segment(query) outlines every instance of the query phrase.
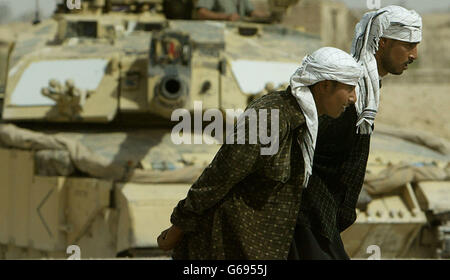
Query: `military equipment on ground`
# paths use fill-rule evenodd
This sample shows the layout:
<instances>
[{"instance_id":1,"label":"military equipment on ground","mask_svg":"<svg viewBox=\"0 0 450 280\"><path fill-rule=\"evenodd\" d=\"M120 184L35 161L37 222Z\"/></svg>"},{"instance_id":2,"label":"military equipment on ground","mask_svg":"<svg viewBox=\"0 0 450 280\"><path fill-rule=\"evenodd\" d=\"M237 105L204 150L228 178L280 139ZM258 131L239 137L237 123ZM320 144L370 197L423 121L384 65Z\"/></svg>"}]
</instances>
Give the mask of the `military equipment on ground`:
<instances>
[{"instance_id":1,"label":"military equipment on ground","mask_svg":"<svg viewBox=\"0 0 450 280\"><path fill-rule=\"evenodd\" d=\"M321 43L320 38L280 26L245 22L236 23L189 20L191 1L134 0L83 0L80 9L62 2L53 18L27 28L17 38L2 36L0 44L0 101L4 103L0 131L0 258L67 258L69 245L79 245L82 258L107 258L119 256L168 256L157 249L156 238L169 224L169 216L177 201L183 198L191 184L213 157L218 148L208 135L199 135L195 130L190 136L203 140L204 144L192 145L176 145L170 136L174 123L171 119L174 109L184 109L174 121L193 113L195 109L205 111L218 108L223 112L228 109L244 109L249 99L283 85L306 53L317 49ZM381 258L418 258L449 257L449 181L445 174L418 178L408 173L400 182L385 182L386 176L395 178L391 172L425 168L444 170L449 161L448 153L416 145L387 133L374 133L365 190L361 196L356 223L342 234L347 251L352 257L365 258L376 252L372 244L380 247ZM296 1L269 1L275 19ZM194 101L201 101L201 108L195 108ZM0 32L6 35L5 26L0 26ZM7 26L15 35L15 25Z\"/></svg>"},{"instance_id":2,"label":"military equipment on ground","mask_svg":"<svg viewBox=\"0 0 450 280\"><path fill-rule=\"evenodd\" d=\"M450 146L447 141L423 132L416 132L379 124L372 139L370 155L363 190L360 196L357 211L358 215L355 224L341 234L347 251L354 258L380 258L384 259L407 258L450 258L449 234L450 216Z\"/></svg>"},{"instance_id":3,"label":"military equipment on ground","mask_svg":"<svg viewBox=\"0 0 450 280\"><path fill-rule=\"evenodd\" d=\"M180 13L190 1L131 0L62 1L53 18L25 28L14 25L0 26L3 35L9 30L21 29L21 33L0 44L0 98L3 102L0 132L0 258L67 258L69 245L79 245L81 258L107 258L119 256L159 256L156 239L160 232L170 225L170 214L177 201L183 198L191 184L216 153L219 145L209 145L211 136L191 132L205 144L176 146L170 136L176 121L193 113L196 101L202 101L199 110L220 109L219 114L229 109L244 109L250 96L284 85L304 55L320 47L320 38L277 25L254 23L248 21L235 23L189 20L189 13ZM273 11L277 15L295 1L270 1ZM175 109L183 109L178 117L170 120Z\"/></svg>"}]
</instances>

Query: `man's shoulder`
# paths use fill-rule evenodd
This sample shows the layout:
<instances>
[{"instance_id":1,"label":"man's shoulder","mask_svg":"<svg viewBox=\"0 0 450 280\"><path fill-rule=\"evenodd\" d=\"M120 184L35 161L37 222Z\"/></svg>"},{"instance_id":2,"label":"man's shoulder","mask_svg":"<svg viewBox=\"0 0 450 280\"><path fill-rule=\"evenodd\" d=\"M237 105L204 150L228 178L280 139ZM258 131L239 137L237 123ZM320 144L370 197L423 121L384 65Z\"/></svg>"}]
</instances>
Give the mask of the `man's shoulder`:
<instances>
[{"instance_id":1,"label":"man's shoulder","mask_svg":"<svg viewBox=\"0 0 450 280\"><path fill-rule=\"evenodd\" d=\"M281 90L283 91L274 91L266 94L254 100L249 104L248 108L253 108L257 109L262 108L279 108L287 105L289 97L290 97L285 90Z\"/></svg>"},{"instance_id":2,"label":"man's shoulder","mask_svg":"<svg viewBox=\"0 0 450 280\"><path fill-rule=\"evenodd\" d=\"M258 110L262 109L271 110L278 110L279 115L280 119L285 119L288 121L294 122L295 124L299 124L305 121L304 116L294 96L290 92L290 86L286 90L276 91L271 92L262 96L263 97L258 98L253 101L248 105L247 109L253 109Z\"/></svg>"}]
</instances>

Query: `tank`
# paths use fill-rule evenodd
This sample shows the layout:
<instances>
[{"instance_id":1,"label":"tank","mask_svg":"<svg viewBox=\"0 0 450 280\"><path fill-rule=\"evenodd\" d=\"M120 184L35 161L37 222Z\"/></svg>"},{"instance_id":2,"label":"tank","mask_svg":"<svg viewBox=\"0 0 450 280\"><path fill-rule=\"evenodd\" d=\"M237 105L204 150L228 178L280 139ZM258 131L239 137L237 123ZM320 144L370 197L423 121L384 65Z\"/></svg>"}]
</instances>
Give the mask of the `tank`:
<instances>
[{"instance_id":1,"label":"tank","mask_svg":"<svg viewBox=\"0 0 450 280\"><path fill-rule=\"evenodd\" d=\"M284 87L304 56L321 46L320 37L273 24L252 22L248 19L239 22L200 21L191 19L192 13L186 13L186 7L192 7L192 1L130 0L85 0L60 3L52 18L32 25L14 25L0 26L1 33L21 31L20 36L3 36L0 45L0 99L2 103L0 130L0 258L98 258L133 257L168 258L168 253L157 249L156 236L170 225L169 217L177 202L185 196L190 186L212 159L219 147L220 128L214 133L205 133L207 124L214 118L235 119L227 110L244 109L251 99L270 90ZM269 1L273 17L278 20L285 10L297 1ZM173 132L181 120L192 125L192 129L174 136ZM194 145L177 145L180 135L185 139L193 139Z\"/></svg>"},{"instance_id":2,"label":"tank","mask_svg":"<svg viewBox=\"0 0 450 280\"><path fill-rule=\"evenodd\" d=\"M381 124L376 126L371 142L371 149L363 188L358 201L356 222L341 234L347 251L351 257L362 259L433 259L450 258L449 251L450 176L450 144L445 140L425 132L408 130Z\"/></svg>"},{"instance_id":3,"label":"tank","mask_svg":"<svg viewBox=\"0 0 450 280\"><path fill-rule=\"evenodd\" d=\"M221 127L225 130L226 121L237 116L226 112L245 108L249 101L269 91L284 87L304 55L320 47L323 42L320 37L277 25L286 10L299 1L268 1L274 23L251 22L249 18L237 23L193 20L192 1L132 0L84 1L59 4L52 18L33 25L0 25L0 99L2 115L0 128L0 258L103 258L126 257L169 258L169 253L158 250L156 240L160 232L170 226L169 217L174 207L212 159L219 147L221 133L205 133L207 126L217 114L209 109L218 109L224 122ZM356 223L342 233L345 248L352 258L450 258L450 241L449 204L450 198L449 165L449 149L444 142L432 136L377 126L372 141L365 183L357 205ZM182 133L196 145L178 145L180 138L172 133L182 119L193 129Z\"/></svg>"}]
</instances>

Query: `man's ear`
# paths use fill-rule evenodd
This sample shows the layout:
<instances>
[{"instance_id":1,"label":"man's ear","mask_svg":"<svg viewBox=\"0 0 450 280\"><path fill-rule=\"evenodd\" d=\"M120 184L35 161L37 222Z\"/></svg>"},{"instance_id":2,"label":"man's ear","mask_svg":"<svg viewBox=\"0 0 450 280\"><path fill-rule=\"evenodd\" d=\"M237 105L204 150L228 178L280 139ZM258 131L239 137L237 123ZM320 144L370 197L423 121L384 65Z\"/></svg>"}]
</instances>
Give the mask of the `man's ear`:
<instances>
[{"instance_id":1,"label":"man's ear","mask_svg":"<svg viewBox=\"0 0 450 280\"><path fill-rule=\"evenodd\" d=\"M386 46L387 42L387 38L382 38L384 37L380 38L378 47L380 48L378 49L384 49Z\"/></svg>"},{"instance_id":2,"label":"man's ear","mask_svg":"<svg viewBox=\"0 0 450 280\"><path fill-rule=\"evenodd\" d=\"M323 92L325 92L329 93L333 91L335 86L335 81L330 80L326 80L322 82L322 88Z\"/></svg>"},{"instance_id":3,"label":"man's ear","mask_svg":"<svg viewBox=\"0 0 450 280\"><path fill-rule=\"evenodd\" d=\"M320 93L325 92L327 88L326 81L321 81L319 82L314 85L316 89L316 92Z\"/></svg>"}]
</instances>

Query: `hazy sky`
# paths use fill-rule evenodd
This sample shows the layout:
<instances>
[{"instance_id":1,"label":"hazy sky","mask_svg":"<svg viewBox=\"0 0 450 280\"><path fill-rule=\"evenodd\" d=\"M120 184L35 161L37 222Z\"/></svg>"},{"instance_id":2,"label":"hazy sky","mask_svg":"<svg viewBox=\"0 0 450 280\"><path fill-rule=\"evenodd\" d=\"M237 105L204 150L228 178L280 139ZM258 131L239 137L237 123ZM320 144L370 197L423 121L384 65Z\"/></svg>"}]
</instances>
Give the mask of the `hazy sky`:
<instances>
[{"instance_id":1,"label":"hazy sky","mask_svg":"<svg viewBox=\"0 0 450 280\"><path fill-rule=\"evenodd\" d=\"M409 9L413 9L417 11L422 13L434 11L450 11L450 0L426 0L428 1L422 0L380 0L381 7L392 5L399 5ZM367 9L367 0L340 0L338 1L346 3L349 7L353 8L362 9ZM375 0L370 0L370 2L375 2Z\"/></svg>"},{"instance_id":2,"label":"hazy sky","mask_svg":"<svg viewBox=\"0 0 450 280\"><path fill-rule=\"evenodd\" d=\"M428 1L420 0L380 0L382 7L393 4L401 5L411 9L414 9L419 12L442 11L450 11L450 0L426 0ZM12 14L11 17L14 18L24 13L35 10L36 0L0 0L0 3L8 3L12 10ZM52 13L57 2L59 2L62 0L38 0L41 11L43 17L46 17ZM346 3L349 7L359 9L367 9L367 0L333 0L336 1L340 1ZM372 1L377 1L375 0L369 0Z\"/></svg>"},{"instance_id":3,"label":"hazy sky","mask_svg":"<svg viewBox=\"0 0 450 280\"><path fill-rule=\"evenodd\" d=\"M8 3L10 8L11 8L12 13L11 18L14 18L30 11L35 11L36 4L36 0L0 0L0 3ZM56 5L57 1L59 4L60 0L39 0L38 3L43 17L48 16L52 14Z\"/></svg>"}]
</instances>

